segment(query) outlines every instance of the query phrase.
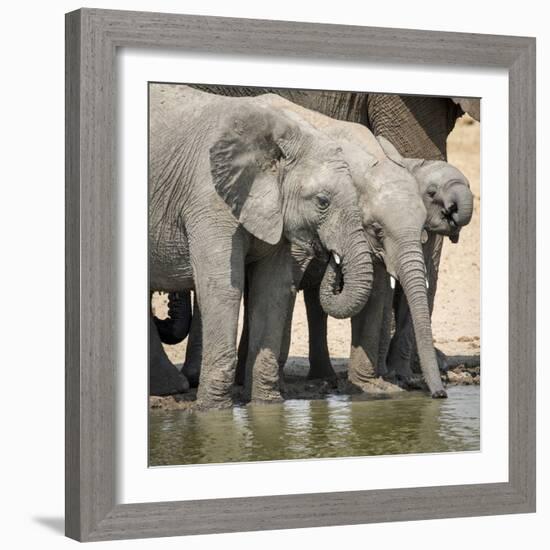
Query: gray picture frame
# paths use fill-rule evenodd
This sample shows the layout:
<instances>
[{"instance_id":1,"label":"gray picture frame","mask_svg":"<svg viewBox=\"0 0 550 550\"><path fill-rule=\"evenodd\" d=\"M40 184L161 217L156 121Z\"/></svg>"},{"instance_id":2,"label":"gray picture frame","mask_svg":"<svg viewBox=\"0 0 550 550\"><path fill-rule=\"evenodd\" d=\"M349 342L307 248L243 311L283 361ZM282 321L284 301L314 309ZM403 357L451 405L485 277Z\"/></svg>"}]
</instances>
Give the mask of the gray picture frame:
<instances>
[{"instance_id":1,"label":"gray picture frame","mask_svg":"<svg viewBox=\"0 0 550 550\"><path fill-rule=\"evenodd\" d=\"M535 38L470 34L152 13L83 9L66 14L66 535L84 541L358 524L364 523L534 512L536 495L535 466ZM115 159L115 55L119 47L167 48L201 52L295 58L375 61L507 69L509 73L509 481L499 483L221 499L130 504L115 504L115 376L117 348L115 293L117 185Z\"/></svg>"}]
</instances>

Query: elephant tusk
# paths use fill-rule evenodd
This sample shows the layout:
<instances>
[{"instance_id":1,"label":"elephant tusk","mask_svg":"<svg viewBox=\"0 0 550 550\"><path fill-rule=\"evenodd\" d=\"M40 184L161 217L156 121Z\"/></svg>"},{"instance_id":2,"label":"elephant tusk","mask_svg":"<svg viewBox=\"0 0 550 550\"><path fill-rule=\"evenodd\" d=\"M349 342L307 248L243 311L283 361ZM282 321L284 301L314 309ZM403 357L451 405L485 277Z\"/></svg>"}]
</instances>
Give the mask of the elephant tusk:
<instances>
[{"instance_id":1,"label":"elephant tusk","mask_svg":"<svg viewBox=\"0 0 550 550\"><path fill-rule=\"evenodd\" d=\"M395 278L392 276L390 276L390 285L392 289L395 289Z\"/></svg>"},{"instance_id":2,"label":"elephant tusk","mask_svg":"<svg viewBox=\"0 0 550 550\"><path fill-rule=\"evenodd\" d=\"M426 288L429 289L429 282L427 278L426 277L425 283L426 281Z\"/></svg>"},{"instance_id":3,"label":"elephant tusk","mask_svg":"<svg viewBox=\"0 0 550 550\"><path fill-rule=\"evenodd\" d=\"M340 265L341 261L341 259L337 253L333 252L333 255L336 265Z\"/></svg>"}]
</instances>

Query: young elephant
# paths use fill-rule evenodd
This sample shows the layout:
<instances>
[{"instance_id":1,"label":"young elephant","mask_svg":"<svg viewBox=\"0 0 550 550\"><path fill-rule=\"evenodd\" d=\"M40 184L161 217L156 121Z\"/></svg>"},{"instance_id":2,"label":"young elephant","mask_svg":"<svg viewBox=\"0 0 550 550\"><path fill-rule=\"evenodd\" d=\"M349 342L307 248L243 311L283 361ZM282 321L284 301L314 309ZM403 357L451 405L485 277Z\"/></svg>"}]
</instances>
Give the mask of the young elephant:
<instances>
[{"instance_id":1,"label":"young elephant","mask_svg":"<svg viewBox=\"0 0 550 550\"><path fill-rule=\"evenodd\" d=\"M390 336L380 329L389 324L391 312L391 295L390 276L400 282L409 303L423 377L433 397L446 397L439 375L432 337L426 280L427 274L422 245L428 238L425 227L428 214L416 179L403 160L384 138L375 139L367 129L350 123L336 122L326 131L333 137L339 137L358 192L364 228L371 247L378 260L375 264L373 287L370 298L363 310L352 318L352 343L348 373L349 380L366 391L388 390L388 385L377 377L384 374L385 357ZM303 284L310 331L310 378L334 376L326 344L326 317L317 305L319 291L309 280Z\"/></svg>"},{"instance_id":2,"label":"young elephant","mask_svg":"<svg viewBox=\"0 0 550 550\"><path fill-rule=\"evenodd\" d=\"M372 280L372 263L348 166L338 145L298 116L270 102L269 98L231 98L212 95L183 86L153 84L150 88L150 199L149 225L151 290L178 292L194 289L201 313L203 359L197 401L201 407L222 407L231 405L230 391L235 377L237 324L246 264L249 273L250 361L252 375L248 390L252 399L271 401L281 399L278 384L278 362L286 312L302 272L315 254L331 255L321 286L321 303L328 313L337 317L352 316L361 310L368 297ZM299 257L291 256L291 243L301 251Z\"/></svg>"},{"instance_id":3,"label":"young elephant","mask_svg":"<svg viewBox=\"0 0 550 550\"><path fill-rule=\"evenodd\" d=\"M444 161L403 158L387 139L379 137L387 155L397 162L401 162L417 179L427 212L426 227L428 238L424 246L426 265L432 266L427 275L428 284L433 290L437 282L437 272L439 260L435 261L434 257L440 258L442 238L437 236L448 236L452 243L458 243L461 228L470 222L473 212L473 196L467 179L458 169ZM397 285L393 301L395 312L396 331L389 347L387 362L389 371L402 380L413 380L413 369L416 353L414 338L407 300L403 299L401 286ZM382 328L387 334L390 330L390 319L386 318L386 326ZM433 308L434 291L429 296L430 312ZM440 368L444 368L444 359L439 357Z\"/></svg>"}]
</instances>

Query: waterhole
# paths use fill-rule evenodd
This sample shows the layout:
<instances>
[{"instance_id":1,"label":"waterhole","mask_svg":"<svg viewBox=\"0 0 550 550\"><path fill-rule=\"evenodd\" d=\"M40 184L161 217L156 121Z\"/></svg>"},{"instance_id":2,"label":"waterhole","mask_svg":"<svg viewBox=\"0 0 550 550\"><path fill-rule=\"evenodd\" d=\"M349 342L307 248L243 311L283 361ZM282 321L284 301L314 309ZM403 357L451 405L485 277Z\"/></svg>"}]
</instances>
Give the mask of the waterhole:
<instances>
[{"instance_id":1,"label":"waterhole","mask_svg":"<svg viewBox=\"0 0 550 550\"><path fill-rule=\"evenodd\" d=\"M420 392L408 392L396 397L369 400L357 395L336 395L317 400L288 400L280 404L261 405L251 404L231 409L204 412L184 411L151 411L149 429L149 452L150 466L217 463L296 459L465 451L480 450L480 386L458 386L448 388L449 399L435 400Z\"/></svg>"}]
</instances>

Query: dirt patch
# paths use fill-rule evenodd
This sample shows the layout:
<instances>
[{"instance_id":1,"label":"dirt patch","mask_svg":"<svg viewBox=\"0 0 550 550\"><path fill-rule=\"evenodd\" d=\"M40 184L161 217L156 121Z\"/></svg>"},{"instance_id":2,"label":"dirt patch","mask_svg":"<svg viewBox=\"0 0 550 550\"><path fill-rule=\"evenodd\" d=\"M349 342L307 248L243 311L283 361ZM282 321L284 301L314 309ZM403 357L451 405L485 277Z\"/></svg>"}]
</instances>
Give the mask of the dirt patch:
<instances>
[{"instance_id":1,"label":"dirt patch","mask_svg":"<svg viewBox=\"0 0 550 550\"><path fill-rule=\"evenodd\" d=\"M465 116L458 120L455 128L448 138L448 161L463 172L468 179L474 196L474 209L471 223L462 229L459 242L455 244L445 239L440 267L438 286L432 320L433 332L436 345L448 355L463 355L479 354L480 346L480 158L480 124L469 117Z\"/></svg>"}]
</instances>

